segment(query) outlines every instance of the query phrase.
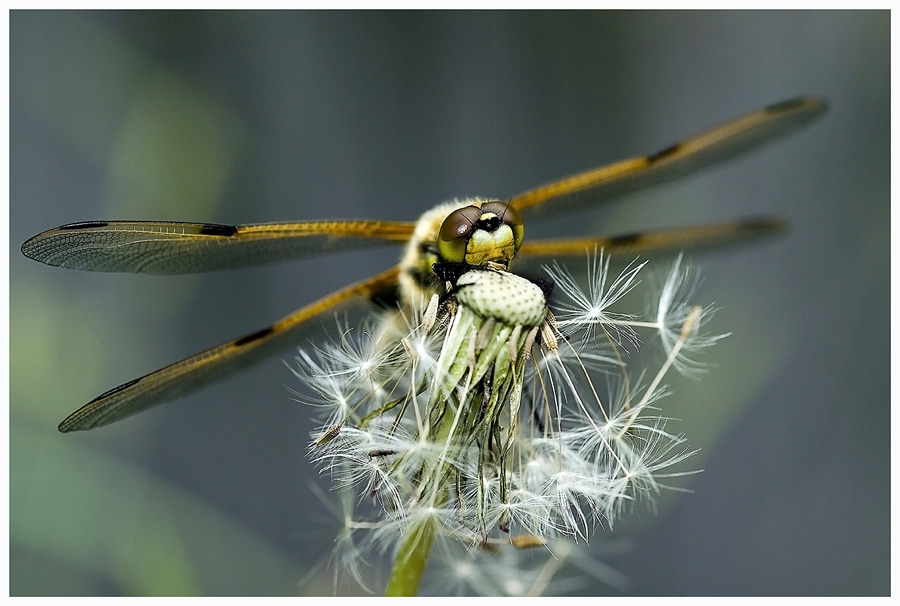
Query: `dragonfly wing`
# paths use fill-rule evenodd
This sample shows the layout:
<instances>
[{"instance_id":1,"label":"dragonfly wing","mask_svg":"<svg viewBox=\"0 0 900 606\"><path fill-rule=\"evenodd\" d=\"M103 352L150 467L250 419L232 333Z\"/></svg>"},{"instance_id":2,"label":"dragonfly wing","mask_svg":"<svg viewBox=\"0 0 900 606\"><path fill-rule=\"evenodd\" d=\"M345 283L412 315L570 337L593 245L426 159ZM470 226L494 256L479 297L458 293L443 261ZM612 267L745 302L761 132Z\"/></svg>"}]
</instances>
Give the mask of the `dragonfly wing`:
<instances>
[{"instance_id":1,"label":"dragonfly wing","mask_svg":"<svg viewBox=\"0 0 900 606\"><path fill-rule=\"evenodd\" d=\"M236 225L172 222L96 221L69 224L43 232L25 242L21 250L27 257L51 265L80 270L158 274L186 274L250 266L387 243L402 243L408 241L414 230L415 223L366 220L350 220Z\"/></svg>"},{"instance_id":2,"label":"dragonfly wing","mask_svg":"<svg viewBox=\"0 0 900 606\"><path fill-rule=\"evenodd\" d=\"M244 368L298 341L298 333L307 321L352 299L362 297L373 297L396 286L398 271L396 267L363 281L355 283L304 307L264 329L209 349L115 388L102 394L67 417L58 427L61 432L91 429L111 423L161 403L181 396Z\"/></svg>"},{"instance_id":3,"label":"dragonfly wing","mask_svg":"<svg viewBox=\"0 0 900 606\"><path fill-rule=\"evenodd\" d=\"M510 203L527 218L564 210L573 210L671 180L733 157L789 133L822 115L828 107L824 101L813 97L802 97L766 107L683 140L654 154L634 158L584 172L523 192L511 198Z\"/></svg>"},{"instance_id":4,"label":"dragonfly wing","mask_svg":"<svg viewBox=\"0 0 900 606\"><path fill-rule=\"evenodd\" d=\"M777 218L760 218L756 219L744 219L713 224L654 231L638 232L607 237L601 236L591 236L541 240L524 243L518 253L518 257L526 258L582 255L589 251L602 250L609 254L624 254L689 248L693 249L735 244L758 237L773 234L785 229L785 223Z\"/></svg>"}]
</instances>

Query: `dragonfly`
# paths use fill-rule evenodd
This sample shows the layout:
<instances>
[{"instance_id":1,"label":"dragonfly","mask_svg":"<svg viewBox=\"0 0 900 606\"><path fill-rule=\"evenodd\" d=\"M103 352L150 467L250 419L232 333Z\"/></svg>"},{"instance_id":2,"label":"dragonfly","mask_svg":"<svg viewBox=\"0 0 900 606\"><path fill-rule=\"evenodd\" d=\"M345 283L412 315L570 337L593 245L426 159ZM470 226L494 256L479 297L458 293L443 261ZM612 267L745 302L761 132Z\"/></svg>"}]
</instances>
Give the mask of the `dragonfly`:
<instances>
[{"instance_id":1,"label":"dragonfly","mask_svg":"<svg viewBox=\"0 0 900 606\"><path fill-rule=\"evenodd\" d=\"M49 229L27 240L22 246L24 256L49 265L78 270L176 275L246 267L383 244L404 244L406 249L398 265L317 299L263 329L210 348L104 392L65 418L57 428L63 433L106 425L189 393L233 374L295 343L303 326L351 301L391 299L408 303L417 293L433 291L437 279L432 268L440 261L477 265L484 262L465 254L481 231L507 226L516 240L506 260L577 255L601 248L608 254L713 246L777 231L785 225L776 217L738 219L720 223L608 236L583 236L522 242L524 221L586 208L647 187L654 186L726 160L784 136L820 117L827 110L827 101L807 95L770 105L686 138L655 153L635 157L582 172L525 191L503 201L475 198L441 204L423 214L419 221L347 220L313 221L235 225L160 221L84 221Z\"/></svg>"}]
</instances>

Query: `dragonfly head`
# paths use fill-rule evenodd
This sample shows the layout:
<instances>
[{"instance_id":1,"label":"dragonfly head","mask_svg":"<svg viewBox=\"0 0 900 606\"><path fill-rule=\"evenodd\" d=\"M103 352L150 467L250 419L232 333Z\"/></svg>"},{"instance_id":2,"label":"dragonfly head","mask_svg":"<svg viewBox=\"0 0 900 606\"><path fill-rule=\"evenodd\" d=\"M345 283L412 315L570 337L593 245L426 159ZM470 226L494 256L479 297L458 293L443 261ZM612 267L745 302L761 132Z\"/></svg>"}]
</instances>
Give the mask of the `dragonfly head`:
<instances>
[{"instance_id":1,"label":"dragonfly head","mask_svg":"<svg viewBox=\"0 0 900 606\"><path fill-rule=\"evenodd\" d=\"M503 202L494 200L483 202L479 205L469 205L452 211L444 220L439 230L437 242L440 255L445 262L462 263L473 266L483 266L490 263L507 267L516 254L523 241L524 228L520 215L514 208Z\"/></svg>"}]
</instances>

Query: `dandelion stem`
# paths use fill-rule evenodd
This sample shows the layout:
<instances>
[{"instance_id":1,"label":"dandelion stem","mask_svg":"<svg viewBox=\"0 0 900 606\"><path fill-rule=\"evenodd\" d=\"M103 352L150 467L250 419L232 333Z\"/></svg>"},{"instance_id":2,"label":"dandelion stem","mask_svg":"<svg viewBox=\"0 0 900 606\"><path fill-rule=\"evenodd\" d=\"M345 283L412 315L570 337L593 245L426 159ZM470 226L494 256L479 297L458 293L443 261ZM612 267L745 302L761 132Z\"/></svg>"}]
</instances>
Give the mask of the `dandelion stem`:
<instances>
[{"instance_id":1,"label":"dandelion stem","mask_svg":"<svg viewBox=\"0 0 900 606\"><path fill-rule=\"evenodd\" d=\"M418 589L429 558L435 535L434 523L430 520L425 520L410 528L408 534L401 545L386 590L386 596L392 597L417 595Z\"/></svg>"},{"instance_id":2,"label":"dandelion stem","mask_svg":"<svg viewBox=\"0 0 900 606\"><path fill-rule=\"evenodd\" d=\"M386 589L386 596L392 597L416 595L430 555L436 532L436 526L433 518L427 517L411 525L399 549ZM459 421L463 406L458 406L455 415L445 415L435 437L437 441L444 441L444 446L440 460L445 461L452 437ZM432 506L438 506L445 496L438 493L438 489L441 485L439 478L444 466L440 464L434 471L432 481L434 488L429 498ZM423 470L422 478L429 478L429 470Z\"/></svg>"}]
</instances>

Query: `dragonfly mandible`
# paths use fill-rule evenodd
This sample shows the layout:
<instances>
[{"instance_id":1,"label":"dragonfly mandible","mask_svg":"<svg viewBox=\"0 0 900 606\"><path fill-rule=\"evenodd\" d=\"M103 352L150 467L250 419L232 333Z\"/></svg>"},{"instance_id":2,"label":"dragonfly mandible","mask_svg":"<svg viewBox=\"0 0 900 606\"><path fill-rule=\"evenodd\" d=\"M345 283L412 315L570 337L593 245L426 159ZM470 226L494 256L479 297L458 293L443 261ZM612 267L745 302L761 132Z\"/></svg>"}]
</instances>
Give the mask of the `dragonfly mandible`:
<instances>
[{"instance_id":1,"label":"dragonfly mandible","mask_svg":"<svg viewBox=\"0 0 900 606\"><path fill-rule=\"evenodd\" d=\"M105 425L176 398L241 369L295 343L301 326L349 301L362 298L375 299L398 291L401 302L433 283L432 263L445 258L439 241L446 217L466 207L483 208L489 203L511 209L499 213L520 232L522 221L582 208L679 177L727 159L785 135L823 115L827 102L816 97L801 97L771 105L709 129L655 152L596 168L527 190L502 201L475 198L441 204L414 222L371 220L310 221L237 225L156 221L91 221L68 224L42 232L23 243L23 255L49 265L91 271L161 274L183 274L244 267L387 243L405 244L405 253L398 265L312 302L263 329L216 346L106 391L71 414L58 427L62 433ZM757 218L659 231L611 236L586 236L518 243L512 255L519 258L579 255L588 250L603 249L609 254L714 245L778 230L784 224L778 218ZM465 246L471 234L463 233ZM456 226L466 233L466 224Z\"/></svg>"}]
</instances>

